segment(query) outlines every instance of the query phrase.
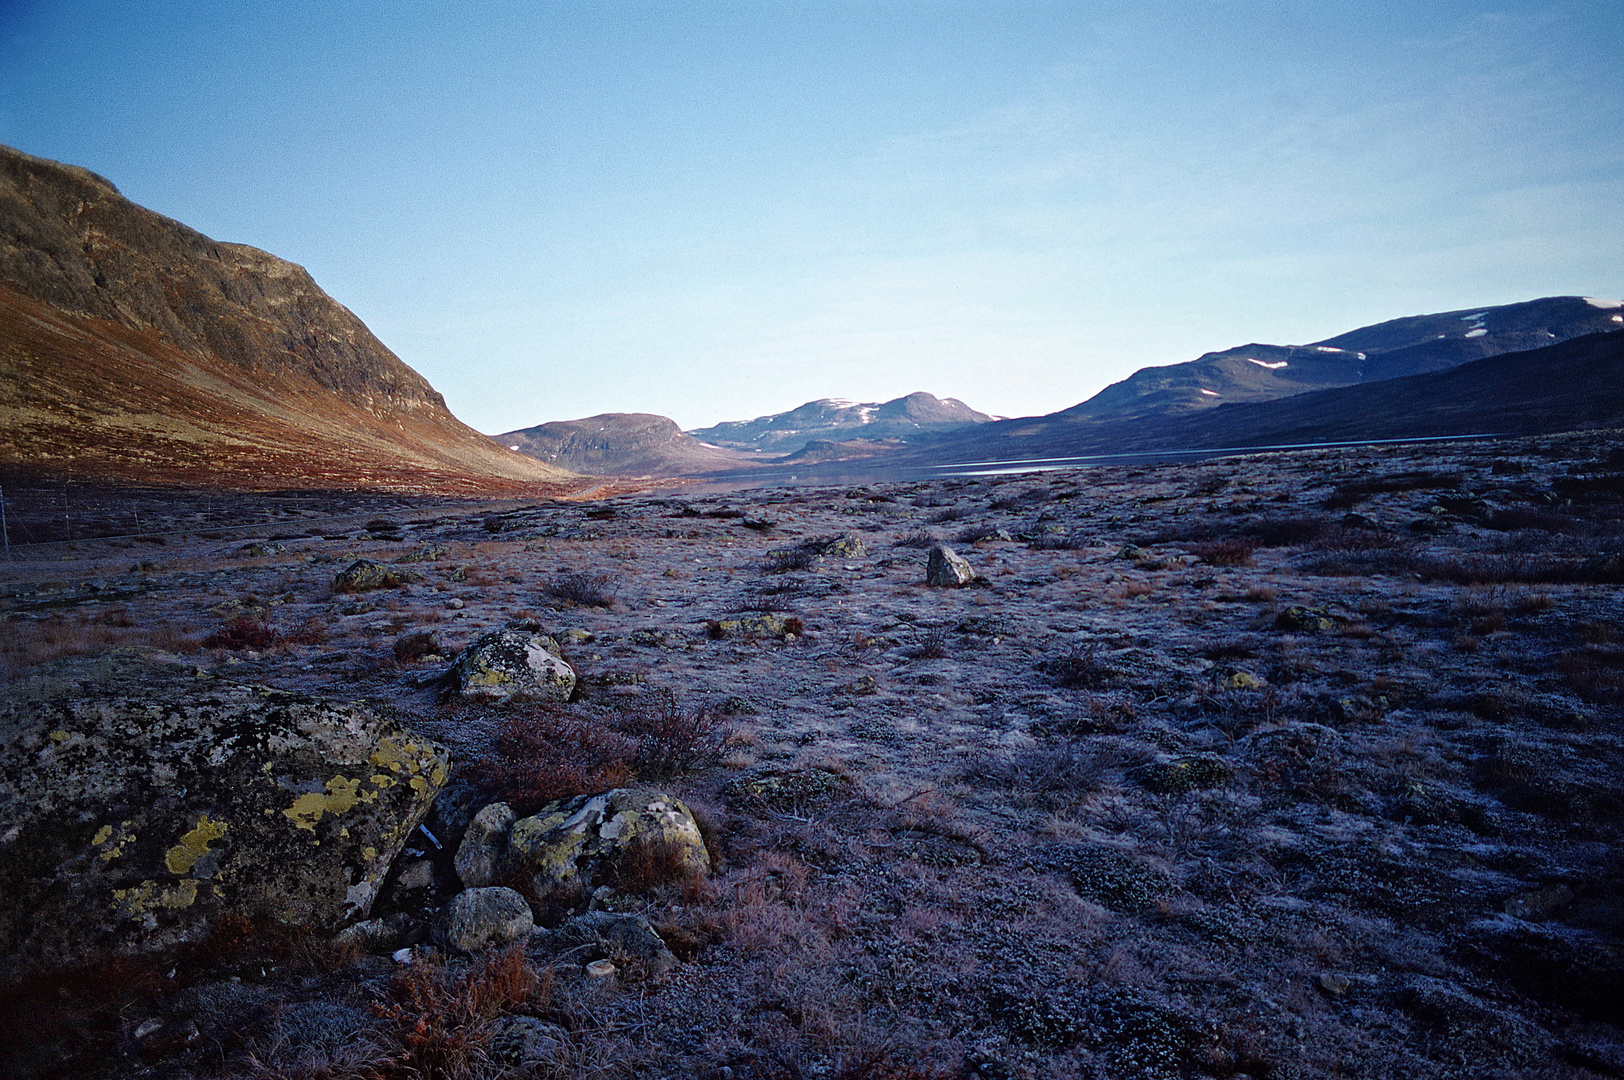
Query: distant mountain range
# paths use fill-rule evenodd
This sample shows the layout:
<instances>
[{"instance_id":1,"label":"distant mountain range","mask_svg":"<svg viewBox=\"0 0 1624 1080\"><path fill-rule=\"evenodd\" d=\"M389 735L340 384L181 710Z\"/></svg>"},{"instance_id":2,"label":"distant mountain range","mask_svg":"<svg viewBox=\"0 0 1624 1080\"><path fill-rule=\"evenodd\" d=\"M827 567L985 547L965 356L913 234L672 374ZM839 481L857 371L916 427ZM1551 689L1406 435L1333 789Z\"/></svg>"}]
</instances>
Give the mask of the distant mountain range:
<instances>
[{"instance_id":1,"label":"distant mountain range","mask_svg":"<svg viewBox=\"0 0 1624 1080\"><path fill-rule=\"evenodd\" d=\"M302 268L255 248L216 241L125 199L109 181L86 170L0 147L0 469L12 474L199 486L377 488L483 493L537 491L536 485L572 480L564 471L508 450L454 419L439 393L379 342L358 318L323 292Z\"/></svg>"},{"instance_id":2,"label":"distant mountain range","mask_svg":"<svg viewBox=\"0 0 1624 1080\"><path fill-rule=\"evenodd\" d=\"M1251 343L1174 365L1142 369L1081 403L1048 415L999 420L955 400L919 393L876 405L822 398L786 412L679 433L674 422L645 414L611 414L506 433L497 439L545 461L579 471L663 476L778 469L802 472L843 463L878 469L971 460L1001 461L1133 451L1154 451L1333 440L1539 430L1624 423L1620 394L1607 379L1613 350L1624 345L1624 303L1565 296L1390 320L1300 347ZM1486 363L1499 356L1517 357L1502 364Z\"/></svg>"},{"instance_id":3,"label":"distant mountain range","mask_svg":"<svg viewBox=\"0 0 1624 1080\"><path fill-rule=\"evenodd\" d=\"M866 470L1080 455L1496 432L1523 433L1624 424L1624 303L1568 296L1391 320L1303 346L1249 344L1169 366L1145 368L1077 405L1043 416L998 420L959 401L920 392L877 404L825 398L776 414L684 432L666 417L614 412L509 431L493 441L455 420L438 392L381 344L353 314L325 294L302 268L252 247L218 242L126 200L110 182L90 172L0 147L0 476L65 476L122 483L262 488L353 488L534 495L580 483L579 473L657 477L733 473L802 475L857 462Z\"/></svg>"},{"instance_id":4,"label":"distant mountain range","mask_svg":"<svg viewBox=\"0 0 1624 1080\"><path fill-rule=\"evenodd\" d=\"M1321 389L1374 382L1444 370L1490 356L1551 345L1582 335L1619 328L1624 319L1610 303L1566 295L1500 306L1394 319L1303 346L1252 344L1206 354L1193 361L1162 367L1144 368L1077 405L1053 415L1097 420L1191 412L1232 404L1273 400Z\"/></svg>"},{"instance_id":5,"label":"distant mountain range","mask_svg":"<svg viewBox=\"0 0 1624 1080\"><path fill-rule=\"evenodd\" d=\"M608 413L576 420L551 422L494 436L499 443L559 467L590 474L669 476L755 468L775 464L879 457L903 449L906 439L928 433L941 434L994 419L954 399L939 399L928 393L917 392L884 403L859 403L837 399L820 399L781 413L684 432L669 418L643 413Z\"/></svg>"},{"instance_id":6,"label":"distant mountain range","mask_svg":"<svg viewBox=\"0 0 1624 1080\"><path fill-rule=\"evenodd\" d=\"M760 417L749 421L727 422L688 432L694 437L717 446L770 453L791 453L802 449L812 440L830 443L852 440L876 441L908 438L923 433L987 422L994 419L953 398L939 399L928 393L917 392L882 403L860 403L839 399L818 399L786 412Z\"/></svg>"}]
</instances>

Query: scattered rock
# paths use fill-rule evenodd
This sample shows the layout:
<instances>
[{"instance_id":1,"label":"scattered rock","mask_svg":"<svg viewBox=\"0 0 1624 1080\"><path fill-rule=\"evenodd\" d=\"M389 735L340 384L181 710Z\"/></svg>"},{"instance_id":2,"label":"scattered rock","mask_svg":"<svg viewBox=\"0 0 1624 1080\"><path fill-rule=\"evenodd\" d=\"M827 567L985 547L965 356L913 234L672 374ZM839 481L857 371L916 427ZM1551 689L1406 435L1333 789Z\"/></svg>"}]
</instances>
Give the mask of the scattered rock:
<instances>
[{"instance_id":1,"label":"scattered rock","mask_svg":"<svg viewBox=\"0 0 1624 1080\"><path fill-rule=\"evenodd\" d=\"M823 557L842 558L857 558L867 555L867 548L861 538L849 533L842 533L832 538L809 542L806 546L816 554Z\"/></svg>"},{"instance_id":2,"label":"scattered rock","mask_svg":"<svg viewBox=\"0 0 1624 1080\"><path fill-rule=\"evenodd\" d=\"M618 959L628 978L657 978L678 966L678 960L647 919L641 915L589 912L570 919L548 936L558 946L574 950L576 955L591 955L595 952Z\"/></svg>"},{"instance_id":3,"label":"scattered rock","mask_svg":"<svg viewBox=\"0 0 1624 1080\"><path fill-rule=\"evenodd\" d=\"M358 559L336 575L331 586L333 593L352 593L398 587L406 578L385 564L366 559Z\"/></svg>"},{"instance_id":4,"label":"scattered rock","mask_svg":"<svg viewBox=\"0 0 1624 1080\"><path fill-rule=\"evenodd\" d=\"M547 636L522 631L502 630L484 635L471 644L454 662L448 675L458 694L464 697L510 700L567 701L574 691L576 679L573 669L557 655L558 644Z\"/></svg>"},{"instance_id":5,"label":"scattered rock","mask_svg":"<svg viewBox=\"0 0 1624 1080\"><path fill-rule=\"evenodd\" d=\"M520 893L513 889L500 886L469 888L454 897L448 906L442 931L445 945L456 952L471 953L495 946L501 946L528 936L534 928L533 916L528 903Z\"/></svg>"},{"instance_id":6,"label":"scattered rock","mask_svg":"<svg viewBox=\"0 0 1624 1080\"><path fill-rule=\"evenodd\" d=\"M1516 895L1506 900L1502 907L1504 911L1515 918L1536 922L1551 919L1573 903L1574 892L1568 886L1558 883Z\"/></svg>"},{"instance_id":7,"label":"scattered rock","mask_svg":"<svg viewBox=\"0 0 1624 1080\"><path fill-rule=\"evenodd\" d=\"M416 631L399 636L394 642L392 651L395 659L399 664L443 655L443 648L435 634L430 631Z\"/></svg>"},{"instance_id":8,"label":"scattered rock","mask_svg":"<svg viewBox=\"0 0 1624 1080\"><path fill-rule=\"evenodd\" d=\"M492 1060L500 1065L519 1067L527 1075L552 1075L551 1070L563 1066L571 1055L568 1032L560 1026L529 1016L511 1016L500 1019L487 1045L487 1052Z\"/></svg>"},{"instance_id":9,"label":"scattered rock","mask_svg":"<svg viewBox=\"0 0 1624 1080\"><path fill-rule=\"evenodd\" d=\"M707 636L713 639L732 638L756 639L765 638L786 639L804 632L801 620L794 616L783 616L770 612L741 614L707 621L706 626Z\"/></svg>"},{"instance_id":10,"label":"scattered rock","mask_svg":"<svg viewBox=\"0 0 1624 1080\"><path fill-rule=\"evenodd\" d=\"M741 526L757 531L769 531L776 526L776 522L769 518L762 516L745 515L740 519Z\"/></svg>"},{"instance_id":11,"label":"scattered rock","mask_svg":"<svg viewBox=\"0 0 1624 1080\"><path fill-rule=\"evenodd\" d=\"M780 813L801 813L822 808L850 794L853 786L848 777L823 769L799 769L767 767L752 770L737 777L727 784L725 791L730 798L748 806L754 806Z\"/></svg>"},{"instance_id":12,"label":"scattered rock","mask_svg":"<svg viewBox=\"0 0 1624 1080\"><path fill-rule=\"evenodd\" d=\"M972 583L976 578L976 574L968 562L945 545L937 545L930 550L926 573L926 585L938 587L959 587Z\"/></svg>"},{"instance_id":13,"label":"scattered rock","mask_svg":"<svg viewBox=\"0 0 1624 1080\"><path fill-rule=\"evenodd\" d=\"M1276 617L1275 627L1280 630L1299 633L1313 633L1329 631L1335 628L1335 620L1329 613L1321 609L1302 605L1293 605L1281 611Z\"/></svg>"},{"instance_id":14,"label":"scattered rock","mask_svg":"<svg viewBox=\"0 0 1624 1080\"><path fill-rule=\"evenodd\" d=\"M581 796L548 805L534 815L513 823L500 873L526 877L537 895L547 895L561 886L616 884L628 891L708 873L710 857L693 816L681 800L648 788L623 788L596 795Z\"/></svg>"},{"instance_id":15,"label":"scattered rock","mask_svg":"<svg viewBox=\"0 0 1624 1080\"><path fill-rule=\"evenodd\" d=\"M1130 770L1130 776L1148 790L1157 794L1184 794L1194 790L1216 787L1228 782L1234 771L1223 758L1215 754L1203 753L1171 757L1163 756Z\"/></svg>"},{"instance_id":16,"label":"scattered rock","mask_svg":"<svg viewBox=\"0 0 1624 1080\"><path fill-rule=\"evenodd\" d=\"M360 706L231 682L126 655L52 661L0 691L0 821L6 822L5 859L0 860L0 952L11 958L6 976L22 975L28 962L66 965L105 955L148 952L203 937L215 919L228 914L331 930L366 915L392 861L448 777L446 752Z\"/></svg>"}]
</instances>

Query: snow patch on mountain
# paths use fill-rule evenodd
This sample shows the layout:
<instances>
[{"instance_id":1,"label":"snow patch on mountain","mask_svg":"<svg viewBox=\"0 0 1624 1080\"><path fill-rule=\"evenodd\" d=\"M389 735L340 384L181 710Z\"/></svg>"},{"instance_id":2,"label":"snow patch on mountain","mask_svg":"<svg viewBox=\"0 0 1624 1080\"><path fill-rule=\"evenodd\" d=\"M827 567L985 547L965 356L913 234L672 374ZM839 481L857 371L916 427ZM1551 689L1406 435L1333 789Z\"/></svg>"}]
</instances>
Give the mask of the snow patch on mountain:
<instances>
[{"instance_id":1,"label":"snow patch on mountain","mask_svg":"<svg viewBox=\"0 0 1624 1080\"><path fill-rule=\"evenodd\" d=\"M1288 361L1267 362L1251 358L1246 358L1248 362L1269 370L1276 370L1288 367ZM1341 351L1333 349L1329 351Z\"/></svg>"},{"instance_id":2,"label":"snow patch on mountain","mask_svg":"<svg viewBox=\"0 0 1624 1080\"><path fill-rule=\"evenodd\" d=\"M1618 300L1589 297L1583 297L1584 301L1591 306L1602 309L1611 309L1624 307L1624 300Z\"/></svg>"}]
</instances>

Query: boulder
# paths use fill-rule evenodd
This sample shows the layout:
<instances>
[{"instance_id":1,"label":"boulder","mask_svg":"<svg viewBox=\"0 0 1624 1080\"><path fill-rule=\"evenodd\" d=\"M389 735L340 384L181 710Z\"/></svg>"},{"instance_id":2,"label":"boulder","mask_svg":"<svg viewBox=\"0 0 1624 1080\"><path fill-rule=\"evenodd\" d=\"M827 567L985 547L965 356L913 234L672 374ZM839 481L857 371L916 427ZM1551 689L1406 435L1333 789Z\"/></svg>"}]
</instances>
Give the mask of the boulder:
<instances>
[{"instance_id":1,"label":"boulder","mask_svg":"<svg viewBox=\"0 0 1624 1080\"><path fill-rule=\"evenodd\" d=\"M931 586L944 587L957 587L969 584L976 579L976 574L965 559L945 545L938 545L929 552L926 576L926 583Z\"/></svg>"},{"instance_id":2,"label":"boulder","mask_svg":"<svg viewBox=\"0 0 1624 1080\"><path fill-rule=\"evenodd\" d=\"M556 945L572 950L578 955L615 956L622 968L637 976L658 978L678 966L678 960L645 916L593 911L572 918L547 935Z\"/></svg>"},{"instance_id":3,"label":"boulder","mask_svg":"<svg viewBox=\"0 0 1624 1080\"><path fill-rule=\"evenodd\" d=\"M350 593L397 587L403 579L385 564L366 559L358 559L335 576L331 587L333 592Z\"/></svg>"},{"instance_id":4,"label":"boulder","mask_svg":"<svg viewBox=\"0 0 1624 1080\"><path fill-rule=\"evenodd\" d=\"M630 892L667 880L703 875L709 869L709 854L693 816L681 800L648 788L622 788L591 796L579 796L544 806L538 813L513 823L500 873L528 878L537 895L547 895L562 886L594 887L610 883Z\"/></svg>"},{"instance_id":5,"label":"boulder","mask_svg":"<svg viewBox=\"0 0 1624 1080\"><path fill-rule=\"evenodd\" d=\"M552 1075L566 1064L570 1056L569 1034L563 1027L529 1016L505 1016L498 1019L487 1046L487 1054L498 1065L523 1067L526 1075Z\"/></svg>"},{"instance_id":6,"label":"boulder","mask_svg":"<svg viewBox=\"0 0 1624 1080\"><path fill-rule=\"evenodd\" d=\"M330 930L366 916L389 866L448 778L446 751L360 706L228 681L129 654L54 660L0 691L0 824L0 949L7 976L21 975L28 965L70 965L154 951L203 937L217 918L230 915Z\"/></svg>"},{"instance_id":7,"label":"boulder","mask_svg":"<svg viewBox=\"0 0 1624 1080\"><path fill-rule=\"evenodd\" d=\"M495 879L499 863L506 848L508 832L517 816L508 803L500 802L486 806L473 817L455 855L455 866L458 876L466 888L475 888L491 885Z\"/></svg>"},{"instance_id":8,"label":"boulder","mask_svg":"<svg viewBox=\"0 0 1624 1080\"><path fill-rule=\"evenodd\" d=\"M1301 605L1292 605L1281 611L1277 616L1275 622L1276 629L1299 633L1315 633L1333 630L1336 624L1333 616L1323 609Z\"/></svg>"},{"instance_id":9,"label":"boulder","mask_svg":"<svg viewBox=\"0 0 1624 1080\"><path fill-rule=\"evenodd\" d=\"M519 700L523 699L567 701L573 692L577 678L572 668L557 655L557 643L542 634L513 630L501 630L484 635L472 643L457 658L447 675L458 693L465 697Z\"/></svg>"},{"instance_id":10,"label":"boulder","mask_svg":"<svg viewBox=\"0 0 1624 1080\"><path fill-rule=\"evenodd\" d=\"M867 549L862 539L850 533L842 533L832 538L807 542L806 546L818 556L834 558L858 558L867 555Z\"/></svg>"},{"instance_id":11,"label":"boulder","mask_svg":"<svg viewBox=\"0 0 1624 1080\"><path fill-rule=\"evenodd\" d=\"M442 936L447 947L460 953L473 953L492 947L502 946L528 936L534 928L533 916L528 903L520 893L510 888L495 886L467 889L453 898L447 907L442 926Z\"/></svg>"}]
</instances>

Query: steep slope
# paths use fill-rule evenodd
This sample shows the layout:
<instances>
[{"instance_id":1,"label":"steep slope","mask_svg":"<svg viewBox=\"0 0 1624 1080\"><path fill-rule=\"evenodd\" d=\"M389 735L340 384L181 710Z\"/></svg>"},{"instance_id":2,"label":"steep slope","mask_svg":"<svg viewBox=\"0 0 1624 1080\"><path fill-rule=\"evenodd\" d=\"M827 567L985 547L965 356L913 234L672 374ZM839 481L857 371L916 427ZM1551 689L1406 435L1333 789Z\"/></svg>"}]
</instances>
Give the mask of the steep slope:
<instances>
[{"instance_id":1,"label":"steep slope","mask_svg":"<svg viewBox=\"0 0 1624 1080\"><path fill-rule=\"evenodd\" d=\"M1316 390L1443 370L1481 358L1553 344L1587 334L1620 328L1624 320L1617 303L1570 296L1544 298L1515 304L1401 318L1366 327L1305 346L1251 344L1208 354L1186 363L1143 369L1058 415L1101 420L1133 416L1157 416L1208 409L1225 404L1270 400Z\"/></svg>"},{"instance_id":2,"label":"steep slope","mask_svg":"<svg viewBox=\"0 0 1624 1080\"><path fill-rule=\"evenodd\" d=\"M914 448L897 461L1012 460L1123 452L1218 448L1487 433L1523 434L1624 426L1624 333L1605 331L1533 350L1496 355L1436 372L1312 392L1272 401L1227 405L1193 414L1094 420L1062 414L986 425L969 434Z\"/></svg>"},{"instance_id":3,"label":"steep slope","mask_svg":"<svg viewBox=\"0 0 1624 1080\"><path fill-rule=\"evenodd\" d=\"M713 446L682 432L675 422L663 416L640 413L607 413L577 420L557 421L504 433L495 437L501 444L543 462L581 473L608 475L672 476L750 466L760 462L756 455Z\"/></svg>"},{"instance_id":4,"label":"steep slope","mask_svg":"<svg viewBox=\"0 0 1624 1080\"><path fill-rule=\"evenodd\" d=\"M928 393L917 392L882 403L858 403L840 399L819 399L792 410L747 421L727 422L688 432L697 438L722 447L782 454L799 450L810 441L829 442L894 439L988 422L993 419L955 399L939 399Z\"/></svg>"},{"instance_id":5,"label":"steep slope","mask_svg":"<svg viewBox=\"0 0 1624 1080\"><path fill-rule=\"evenodd\" d=\"M431 386L384 347L351 312L326 295L302 268L254 248L217 241L124 199L110 182L88 171L0 147L0 467L114 481L253 487L384 487L421 490L494 491L568 479L568 474L507 450L457 421Z\"/></svg>"}]
</instances>

